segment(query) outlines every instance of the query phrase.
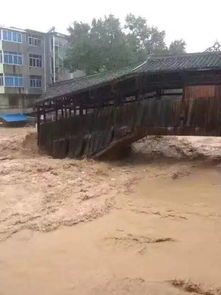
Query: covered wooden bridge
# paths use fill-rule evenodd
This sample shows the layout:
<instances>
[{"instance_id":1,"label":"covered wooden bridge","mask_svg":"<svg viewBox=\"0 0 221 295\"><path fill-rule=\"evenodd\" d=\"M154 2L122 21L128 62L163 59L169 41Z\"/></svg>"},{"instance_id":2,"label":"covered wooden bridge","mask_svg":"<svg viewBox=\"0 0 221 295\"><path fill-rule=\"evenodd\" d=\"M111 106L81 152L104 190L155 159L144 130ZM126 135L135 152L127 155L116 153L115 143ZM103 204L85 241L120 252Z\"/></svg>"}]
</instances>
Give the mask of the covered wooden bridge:
<instances>
[{"instance_id":1,"label":"covered wooden bridge","mask_svg":"<svg viewBox=\"0 0 221 295\"><path fill-rule=\"evenodd\" d=\"M37 102L38 144L52 156L62 158L67 156L72 157L96 157L116 148L124 148L133 142L145 136L158 134L165 135L202 135L221 136L221 52L205 52L176 56L150 56L146 62L136 68L124 70L114 73L103 73L86 77L60 82L51 87L41 100Z\"/></svg>"}]
</instances>

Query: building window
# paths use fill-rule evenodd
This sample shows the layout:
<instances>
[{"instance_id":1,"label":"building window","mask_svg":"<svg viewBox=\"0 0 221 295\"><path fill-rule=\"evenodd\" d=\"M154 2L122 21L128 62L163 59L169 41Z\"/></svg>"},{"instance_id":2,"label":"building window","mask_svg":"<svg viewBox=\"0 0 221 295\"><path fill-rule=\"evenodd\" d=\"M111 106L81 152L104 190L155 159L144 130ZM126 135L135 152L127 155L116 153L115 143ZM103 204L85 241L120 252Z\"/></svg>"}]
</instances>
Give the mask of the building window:
<instances>
[{"instance_id":1,"label":"building window","mask_svg":"<svg viewBox=\"0 0 221 295\"><path fill-rule=\"evenodd\" d=\"M30 87L33 88L41 88L42 86L42 77L40 76L30 76Z\"/></svg>"},{"instance_id":2,"label":"building window","mask_svg":"<svg viewBox=\"0 0 221 295\"><path fill-rule=\"evenodd\" d=\"M5 78L5 86L8 87L23 87L23 78L22 76L18 76L6 75Z\"/></svg>"},{"instance_id":3,"label":"building window","mask_svg":"<svg viewBox=\"0 0 221 295\"><path fill-rule=\"evenodd\" d=\"M22 65L22 55L18 53L12 52L6 52L5 50L4 55L4 63L6 64L21 65Z\"/></svg>"},{"instance_id":4,"label":"building window","mask_svg":"<svg viewBox=\"0 0 221 295\"><path fill-rule=\"evenodd\" d=\"M22 43L22 34L18 32L7 30L3 30L3 40L13 42Z\"/></svg>"},{"instance_id":5,"label":"building window","mask_svg":"<svg viewBox=\"0 0 221 295\"><path fill-rule=\"evenodd\" d=\"M29 66L34 67L42 67L42 56L40 55L30 54L29 57Z\"/></svg>"},{"instance_id":6,"label":"building window","mask_svg":"<svg viewBox=\"0 0 221 295\"><path fill-rule=\"evenodd\" d=\"M31 35L29 36L28 37L28 41L29 45L34 46L40 46L41 45L41 41L40 37L39 37L35 35Z\"/></svg>"},{"instance_id":7,"label":"building window","mask_svg":"<svg viewBox=\"0 0 221 295\"><path fill-rule=\"evenodd\" d=\"M3 86L4 85L3 74L0 74L0 86Z\"/></svg>"},{"instance_id":8,"label":"building window","mask_svg":"<svg viewBox=\"0 0 221 295\"><path fill-rule=\"evenodd\" d=\"M0 49L0 62L1 64L3 60L2 57L2 51Z\"/></svg>"}]
</instances>

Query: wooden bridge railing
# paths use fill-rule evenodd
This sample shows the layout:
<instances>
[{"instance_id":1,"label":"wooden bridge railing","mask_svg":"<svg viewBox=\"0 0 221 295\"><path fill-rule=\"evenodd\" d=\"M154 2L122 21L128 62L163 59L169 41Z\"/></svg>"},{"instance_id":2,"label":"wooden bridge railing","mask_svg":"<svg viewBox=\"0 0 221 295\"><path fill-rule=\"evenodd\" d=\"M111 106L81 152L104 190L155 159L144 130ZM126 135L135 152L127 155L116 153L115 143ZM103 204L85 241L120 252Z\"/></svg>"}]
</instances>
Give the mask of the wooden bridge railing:
<instances>
[{"instance_id":1,"label":"wooden bridge railing","mask_svg":"<svg viewBox=\"0 0 221 295\"><path fill-rule=\"evenodd\" d=\"M43 108L38 112L39 116L38 136L39 146L45 150L54 157L62 158L67 156L72 157L94 157L102 154L116 147L124 147L130 144L134 141L148 134L201 135L208 135L221 136L221 97L205 98L190 98L186 99L182 89L158 89L157 91L147 92L141 96L133 95L125 97L117 104L114 99L100 105L95 105L86 104L76 105L69 99L65 97L61 100L57 101L50 101L45 109Z\"/></svg>"}]
</instances>

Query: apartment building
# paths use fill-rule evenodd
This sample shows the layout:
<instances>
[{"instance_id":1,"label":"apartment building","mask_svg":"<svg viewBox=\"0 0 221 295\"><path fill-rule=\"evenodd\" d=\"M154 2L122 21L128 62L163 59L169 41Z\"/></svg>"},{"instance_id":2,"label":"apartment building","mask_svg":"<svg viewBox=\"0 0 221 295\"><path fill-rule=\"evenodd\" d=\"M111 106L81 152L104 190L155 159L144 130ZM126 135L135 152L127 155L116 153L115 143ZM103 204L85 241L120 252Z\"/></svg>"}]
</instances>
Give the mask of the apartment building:
<instances>
[{"instance_id":1,"label":"apartment building","mask_svg":"<svg viewBox=\"0 0 221 295\"><path fill-rule=\"evenodd\" d=\"M68 79L72 77L70 73L65 69L63 63L68 43L68 39L66 35L58 33L53 29L46 33L44 33L28 29L24 30L13 28L0 27L0 113L24 113L30 111L35 100L39 98L49 85L55 82Z\"/></svg>"}]
</instances>

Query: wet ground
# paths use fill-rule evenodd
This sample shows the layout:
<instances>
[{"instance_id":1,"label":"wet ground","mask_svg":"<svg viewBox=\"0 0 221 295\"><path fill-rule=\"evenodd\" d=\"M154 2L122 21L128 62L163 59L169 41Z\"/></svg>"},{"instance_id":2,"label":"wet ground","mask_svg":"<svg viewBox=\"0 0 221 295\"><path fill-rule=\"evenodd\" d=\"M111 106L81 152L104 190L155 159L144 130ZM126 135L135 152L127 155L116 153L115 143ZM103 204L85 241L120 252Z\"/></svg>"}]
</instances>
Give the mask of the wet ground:
<instances>
[{"instance_id":1,"label":"wet ground","mask_svg":"<svg viewBox=\"0 0 221 295\"><path fill-rule=\"evenodd\" d=\"M0 220L0 295L57 294L132 294L200 294L221 294L221 255L220 251L221 239L221 167L219 163L219 150L221 139L206 139L196 138L187 142L179 138L148 138L134 146L134 152L129 158L115 162L80 161L67 159L63 160L56 160L37 153L34 134L26 136L32 129L0 129Z\"/></svg>"}]
</instances>

